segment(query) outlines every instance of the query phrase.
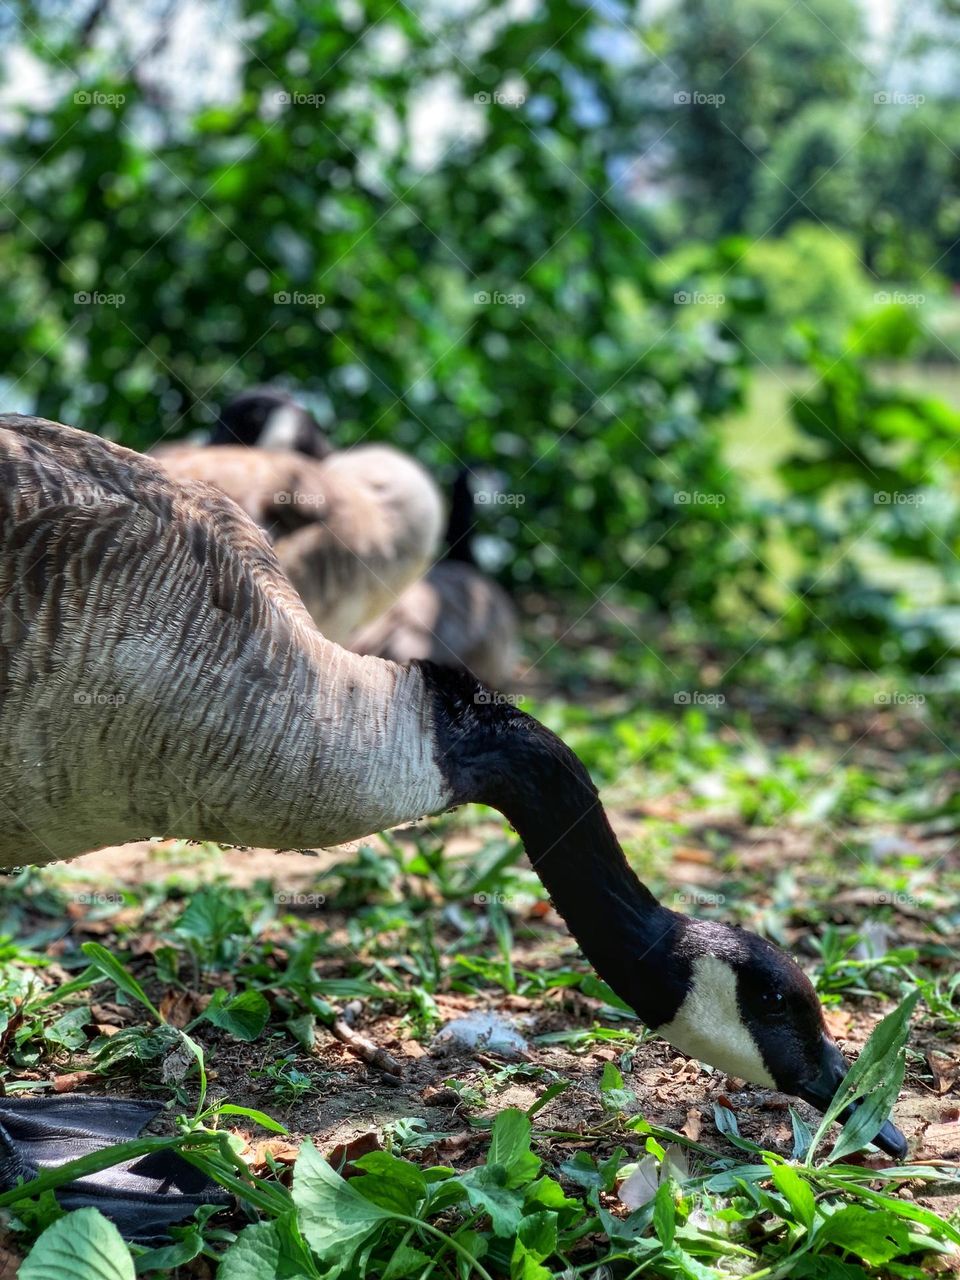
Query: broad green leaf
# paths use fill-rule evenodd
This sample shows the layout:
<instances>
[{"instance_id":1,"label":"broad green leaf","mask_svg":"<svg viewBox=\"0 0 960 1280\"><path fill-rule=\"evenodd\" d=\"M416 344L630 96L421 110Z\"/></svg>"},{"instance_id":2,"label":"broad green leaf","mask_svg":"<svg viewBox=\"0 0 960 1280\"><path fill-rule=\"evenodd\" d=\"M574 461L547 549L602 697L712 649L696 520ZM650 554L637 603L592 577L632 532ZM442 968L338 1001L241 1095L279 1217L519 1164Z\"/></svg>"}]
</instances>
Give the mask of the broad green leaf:
<instances>
[{"instance_id":1,"label":"broad green leaf","mask_svg":"<svg viewBox=\"0 0 960 1280\"><path fill-rule=\"evenodd\" d=\"M768 1160L774 1185L787 1201L798 1223L810 1230L813 1223L815 1212L815 1198L810 1186L798 1172L788 1165L778 1164Z\"/></svg>"},{"instance_id":2,"label":"broad green leaf","mask_svg":"<svg viewBox=\"0 0 960 1280\"><path fill-rule=\"evenodd\" d=\"M269 1004L260 992L249 989L230 999L224 989L218 989L199 1019L208 1021L240 1040L250 1042L256 1040L262 1033L269 1018Z\"/></svg>"},{"instance_id":3,"label":"broad green leaf","mask_svg":"<svg viewBox=\"0 0 960 1280\"><path fill-rule=\"evenodd\" d=\"M288 1019L285 1025L291 1034L305 1051L312 1052L316 1038L316 1016L311 1013L304 1013L294 1018Z\"/></svg>"},{"instance_id":4,"label":"broad green leaf","mask_svg":"<svg viewBox=\"0 0 960 1280\"><path fill-rule=\"evenodd\" d=\"M621 1111L629 1109L636 1101L635 1095L632 1090L625 1088L622 1074L612 1062L606 1062L604 1067L600 1083L601 1102L605 1110L614 1111Z\"/></svg>"},{"instance_id":5,"label":"broad green leaf","mask_svg":"<svg viewBox=\"0 0 960 1280\"><path fill-rule=\"evenodd\" d=\"M807 1165L812 1163L816 1151L830 1125L847 1105L857 1099L862 1100L844 1127L837 1142L825 1162L833 1163L868 1144L875 1136L891 1112L901 1090L905 1069L904 1047L910 1031L910 1020L920 996L918 989L912 993L875 1028L863 1050L843 1081L828 1109L812 1141L807 1158Z\"/></svg>"},{"instance_id":6,"label":"broad green leaf","mask_svg":"<svg viewBox=\"0 0 960 1280\"><path fill-rule=\"evenodd\" d=\"M47 1042L73 1052L85 1046L88 1039L83 1027L90 1021L90 1006L79 1006L65 1013L44 1031L44 1037Z\"/></svg>"},{"instance_id":7,"label":"broad green leaf","mask_svg":"<svg viewBox=\"0 0 960 1280\"><path fill-rule=\"evenodd\" d=\"M420 1250L404 1244L395 1250L382 1274L382 1280L413 1280L424 1275L430 1268L432 1259Z\"/></svg>"},{"instance_id":8,"label":"broad green leaf","mask_svg":"<svg viewBox=\"0 0 960 1280\"><path fill-rule=\"evenodd\" d=\"M524 1208L529 1211L535 1208L556 1211L564 1225L584 1214L583 1205L579 1200L567 1196L558 1182L550 1176L542 1176L524 1190Z\"/></svg>"},{"instance_id":9,"label":"broad green leaf","mask_svg":"<svg viewBox=\"0 0 960 1280\"><path fill-rule=\"evenodd\" d=\"M510 1108L500 1113L494 1121L491 1142L487 1158L487 1165L500 1165L506 1172L505 1185L509 1187L520 1186L536 1177L540 1167L540 1159L530 1151L531 1124L527 1115L518 1109Z\"/></svg>"},{"instance_id":10,"label":"broad green leaf","mask_svg":"<svg viewBox=\"0 0 960 1280\"><path fill-rule=\"evenodd\" d=\"M523 1192L506 1185L504 1167L498 1166L481 1166L468 1172L460 1180L466 1189L468 1198L472 1206L489 1214L495 1235L505 1237L515 1235L523 1215Z\"/></svg>"},{"instance_id":11,"label":"broad green leaf","mask_svg":"<svg viewBox=\"0 0 960 1280\"><path fill-rule=\"evenodd\" d=\"M323 1261L338 1255L348 1259L364 1241L378 1230L392 1215L355 1191L323 1158L308 1138L302 1146L294 1168L292 1195L303 1235L319 1259Z\"/></svg>"},{"instance_id":12,"label":"broad green leaf","mask_svg":"<svg viewBox=\"0 0 960 1280\"><path fill-rule=\"evenodd\" d=\"M848 1205L839 1209L825 1220L815 1237L815 1248L820 1249L827 1242L854 1254L869 1265L879 1266L911 1250L910 1234L904 1222L893 1213L880 1209L873 1209L858 1205Z\"/></svg>"},{"instance_id":13,"label":"broad green leaf","mask_svg":"<svg viewBox=\"0 0 960 1280\"><path fill-rule=\"evenodd\" d=\"M717 1280L719 1273L715 1268L705 1265L677 1246L665 1251L662 1256L664 1262L669 1264L669 1269L664 1268L664 1274L682 1277L686 1280Z\"/></svg>"},{"instance_id":14,"label":"broad green leaf","mask_svg":"<svg viewBox=\"0 0 960 1280\"><path fill-rule=\"evenodd\" d=\"M446 1178L438 1185L434 1185L431 1178L427 1176L428 1185L431 1186L431 1213L440 1213L464 1200L466 1196L466 1188L462 1180L454 1177Z\"/></svg>"},{"instance_id":15,"label":"broad green leaf","mask_svg":"<svg viewBox=\"0 0 960 1280\"><path fill-rule=\"evenodd\" d=\"M540 1212L524 1218L520 1225L511 1257L510 1270L511 1280L544 1280L553 1274L541 1264L555 1252L557 1245L557 1226L556 1215L548 1212Z\"/></svg>"},{"instance_id":16,"label":"broad green leaf","mask_svg":"<svg viewBox=\"0 0 960 1280\"><path fill-rule=\"evenodd\" d=\"M193 940L214 944L233 934L243 934L247 932L246 924L240 911L222 895L211 887L195 893L174 927L177 933Z\"/></svg>"},{"instance_id":17,"label":"broad green leaf","mask_svg":"<svg viewBox=\"0 0 960 1280\"><path fill-rule=\"evenodd\" d=\"M305 1259L298 1259L298 1251L294 1239L292 1215L272 1221L258 1222L244 1228L222 1258L217 1271L217 1280L292 1280L303 1275Z\"/></svg>"},{"instance_id":18,"label":"broad green leaf","mask_svg":"<svg viewBox=\"0 0 960 1280\"><path fill-rule=\"evenodd\" d=\"M616 1089L622 1089L624 1086L624 1080L622 1074L613 1062L606 1062L603 1068L600 1084L601 1093Z\"/></svg>"},{"instance_id":19,"label":"broad green leaf","mask_svg":"<svg viewBox=\"0 0 960 1280\"><path fill-rule=\"evenodd\" d=\"M354 1167L362 1169L364 1176L349 1180L351 1187L375 1204L391 1212L407 1216L415 1216L418 1205L428 1194L427 1183L422 1173L416 1165L382 1151L376 1151L362 1157L353 1162Z\"/></svg>"},{"instance_id":20,"label":"broad green leaf","mask_svg":"<svg viewBox=\"0 0 960 1280\"><path fill-rule=\"evenodd\" d=\"M586 1151L577 1151L573 1157L560 1163L560 1170L569 1181L580 1187L601 1189L606 1187L606 1181L603 1174L597 1167L595 1160Z\"/></svg>"},{"instance_id":21,"label":"broad green leaf","mask_svg":"<svg viewBox=\"0 0 960 1280\"><path fill-rule=\"evenodd\" d=\"M81 949L94 966L111 979L120 990L143 1005L159 1024L164 1021L158 1010L149 999L138 981L115 956L100 944L93 942L82 943Z\"/></svg>"},{"instance_id":22,"label":"broad green leaf","mask_svg":"<svg viewBox=\"0 0 960 1280\"><path fill-rule=\"evenodd\" d=\"M279 1230L275 1222L258 1222L244 1228L222 1258L217 1271L218 1280L275 1280L279 1275L281 1242Z\"/></svg>"},{"instance_id":23,"label":"broad green leaf","mask_svg":"<svg viewBox=\"0 0 960 1280\"><path fill-rule=\"evenodd\" d=\"M670 1249L674 1243L676 1224L676 1207L674 1197L674 1185L671 1180L667 1180L659 1186L653 1201L653 1221L655 1234L665 1248Z\"/></svg>"},{"instance_id":24,"label":"broad green leaf","mask_svg":"<svg viewBox=\"0 0 960 1280\"><path fill-rule=\"evenodd\" d=\"M40 1235L19 1271L19 1280L135 1280L134 1261L116 1226L94 1208L83 1208L67 1214L51 1225Z\"/></svg>"},{"instance_id":25,"label":"broad green leaf","mask_svg":"<svg viewBox=\"0 0 960 1280\"><path fill-rule=\"evenodd\" d=\"M539 1212L525 1216L518 1232L518 1240L541 1261L546 1259L557 1248L557 1216L551 1212Z\"/></svg>"}]
</instances>

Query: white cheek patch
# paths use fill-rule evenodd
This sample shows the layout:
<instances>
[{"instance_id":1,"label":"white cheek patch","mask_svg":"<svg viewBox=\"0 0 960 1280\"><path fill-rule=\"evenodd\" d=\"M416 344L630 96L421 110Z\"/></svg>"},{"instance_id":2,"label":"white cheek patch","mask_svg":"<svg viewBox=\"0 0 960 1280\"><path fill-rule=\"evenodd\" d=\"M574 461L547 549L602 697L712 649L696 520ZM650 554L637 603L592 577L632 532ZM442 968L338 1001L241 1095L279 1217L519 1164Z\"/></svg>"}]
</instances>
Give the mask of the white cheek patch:
<instances>
[{"instance_id":1,"label":"white cheek patch","mask_svg":"<svg viewBox=\"0 0 960 1280\"><path fill-rule=\"evenodd\" d=\"M300 420L300 414L294 406L284 405L273 410L267 418L257 443L262 448L279 450L295 448Z\"/></svg>"},{"instance_id":2,"label":"white cheek patch","mask_svg":"<svg viewBox=\"0 0 960 1280\"><path fill-rule=\"evenodd\" d=\"M657 1033L685 1054L750 1082L772 1088L776 1086L748 1029L743 1022L737 1004L735 971L717 956L698 956L693 963L691 989L671 1022L657 1028Z\"/></svg>"}]
</instances>

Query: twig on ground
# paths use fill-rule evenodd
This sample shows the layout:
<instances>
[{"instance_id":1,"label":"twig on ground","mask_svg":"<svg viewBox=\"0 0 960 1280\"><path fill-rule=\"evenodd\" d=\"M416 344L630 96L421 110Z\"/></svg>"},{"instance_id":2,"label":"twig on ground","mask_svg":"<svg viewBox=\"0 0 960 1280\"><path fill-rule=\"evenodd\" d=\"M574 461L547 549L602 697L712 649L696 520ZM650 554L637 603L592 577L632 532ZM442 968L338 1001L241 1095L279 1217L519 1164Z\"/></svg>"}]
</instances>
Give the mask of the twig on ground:
<instances>
[{"instance_id":1,"label":"twig on ground","mask_svg":"<svg viewBox=\"0 0 960 1280\"><path fill-rule=\"evenodd\" d=\"M402 1076L402 1067L387 1051L353 1029L341 1016L337 1016L329 1026L329 1031L354 1054L370 1065L391 1076L398 1077Z\"/></svg>"}]
</instances>

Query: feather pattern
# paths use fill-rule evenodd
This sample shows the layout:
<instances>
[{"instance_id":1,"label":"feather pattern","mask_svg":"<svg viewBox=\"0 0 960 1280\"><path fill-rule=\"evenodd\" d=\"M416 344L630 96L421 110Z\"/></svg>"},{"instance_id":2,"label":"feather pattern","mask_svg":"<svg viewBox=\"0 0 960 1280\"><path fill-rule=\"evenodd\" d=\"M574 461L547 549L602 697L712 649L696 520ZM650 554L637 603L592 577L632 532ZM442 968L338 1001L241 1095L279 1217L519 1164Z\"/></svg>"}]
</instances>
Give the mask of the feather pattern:
<instances>
[{"instance_id":1,"label":"feather pattern","mask_svg":"<svg viewBox=\"0 0 960 1280\"><path fill-rule=\"evenodd\" d=\"M261 531L235 504L210 484L174 484L158 463L84 433L34 418L0 415L0 537L0 866L49 861L144 835L183 835L271 847L301 847L337 843L444 807L449 791L433 758L421 673L343 651L320 635Z\"/></svg>"},{"instance_id":2,"label":"feather pattern","mask_svg":"<svg viewBox=\"0 0 960 1280\"><path fill-rule=\"evenodd\" d=\"M439 493L426 472L416 462L387 446L374 445L336 452L320 462L291 452L227 446L211 449L187 445L162 451L156 459L174 480L211 482L235 501L269 534L281 567L297 589L318 627L328 638L344 644L352 632L380 615L425 569L438 550L442 528L442 505Z\"/></svg>"}]
</instances>

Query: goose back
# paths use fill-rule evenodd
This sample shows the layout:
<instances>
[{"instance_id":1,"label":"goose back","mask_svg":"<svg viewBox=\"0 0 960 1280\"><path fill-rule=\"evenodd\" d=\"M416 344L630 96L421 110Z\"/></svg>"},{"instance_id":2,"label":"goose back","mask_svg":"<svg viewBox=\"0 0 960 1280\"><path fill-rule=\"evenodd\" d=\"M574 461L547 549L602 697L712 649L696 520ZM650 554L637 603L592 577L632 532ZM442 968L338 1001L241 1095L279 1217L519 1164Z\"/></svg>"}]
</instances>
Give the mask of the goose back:
<instances>
[{"instance_id":1,"label":"goose back","mask_svg":"<svg viewBox=\"0 0 960 1280\"><path fill-rule=\"evenodd\" d=\"M272 847L336 843L441 807L448 791L432 757L419 673L349 653L321 637L261 531L230 499L207 483L174 483L156 462L70 428L16 415L0 416L0 602L0 866L45 862L146 835L181 835Z\"/></svg>"},{"instance_id":2,"label":"goose back","mask_svg":"<svg viewBox=\"0 0 960 1280\"><path fill-rule=\"evenodd\" d=\"M388 446L374 445L338 452L319 462L288 452L226 446L211 450L189 446L166 451L157 459L175 480L203 480L216 485L238 503L270 536L281 566L295 586L318 627L328 638L344 644L355 630L380 615L426 567L438 549L442 524L442 504L436 487L420 465Z\"/></svg>"},{"instance_id":3,"label":"goose back","mask_svg":"<svg viewBox=\"0 0 960 1280\"><path fill-rule=\"evenodd\" d=\"M484 683L498 689L510 686L517 664L517 636L516 617L511 600L497 583L461 560L443 560L432 567L421 580L408 587L382 616L359 631L348 643L358 653L375 655L397 662L426 659L444 665L462 666Z\"/></svg>"}]
</instances>

